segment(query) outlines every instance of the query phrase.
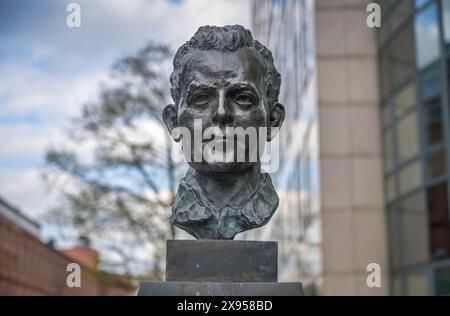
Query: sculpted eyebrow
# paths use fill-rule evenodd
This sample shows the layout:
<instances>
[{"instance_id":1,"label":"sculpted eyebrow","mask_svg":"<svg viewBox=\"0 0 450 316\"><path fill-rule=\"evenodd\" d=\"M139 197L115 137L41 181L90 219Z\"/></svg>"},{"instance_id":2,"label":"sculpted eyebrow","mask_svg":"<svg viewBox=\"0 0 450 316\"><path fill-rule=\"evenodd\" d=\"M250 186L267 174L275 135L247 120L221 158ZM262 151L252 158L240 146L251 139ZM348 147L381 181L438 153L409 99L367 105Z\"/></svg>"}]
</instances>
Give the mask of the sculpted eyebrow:
<instances>
[{"instance_id":1,"label":"sculpted eyebrow","mask_svg":"<svg viewBox=\"0 0 450 316\"><path fill-rule=\"evenodd\" d=\"M256 91L255 87L249 84L234 84L229 87L229 91L244 90L249 90L253 93L257 95L257 91Z\"/></svg>"},{"instance_id":2,"label":"sculpted eyebrow","mask_svg":"<svg viewBox=\"0 0 450 316\"><path fill-rule=\"evenodd\" d=\"M207 85L201 84L200 85L196 84L192 84L190 85L189 85L188 89L188 93L194 92L201 89L211 89L214 88Z\"/></svg>"}]
</instances>

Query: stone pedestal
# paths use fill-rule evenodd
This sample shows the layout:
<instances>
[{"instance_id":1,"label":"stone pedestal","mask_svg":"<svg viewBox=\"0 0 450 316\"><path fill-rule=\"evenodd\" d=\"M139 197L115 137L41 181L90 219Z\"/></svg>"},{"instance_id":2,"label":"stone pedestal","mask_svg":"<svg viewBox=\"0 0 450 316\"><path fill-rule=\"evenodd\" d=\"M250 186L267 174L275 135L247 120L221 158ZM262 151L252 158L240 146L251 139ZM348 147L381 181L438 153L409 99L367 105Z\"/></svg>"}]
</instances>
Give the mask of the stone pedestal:
<instances>
[{"instance_id":1,"label":"stone pedestal","mask_svg":"<svg viewBox=\"0 0 450 316\"><path fill-rule=\"evenodd\" d=\"M303 292L301 283L277 283L277 242L243 241L203 240L168 240L167 244L166 265L166 282L144 282L139 285L138 296L292 296L302 296Z\"/></svg>"}]
</instances>

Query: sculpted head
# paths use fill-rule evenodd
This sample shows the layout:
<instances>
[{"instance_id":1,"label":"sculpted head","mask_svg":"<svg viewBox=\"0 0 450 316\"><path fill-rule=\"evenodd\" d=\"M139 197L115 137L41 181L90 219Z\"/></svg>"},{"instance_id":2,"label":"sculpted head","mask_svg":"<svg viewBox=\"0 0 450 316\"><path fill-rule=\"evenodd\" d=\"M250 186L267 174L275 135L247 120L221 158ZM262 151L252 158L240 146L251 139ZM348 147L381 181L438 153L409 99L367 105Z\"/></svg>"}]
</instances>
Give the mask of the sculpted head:
<instances>
[{"instance_id":1,"label":"sculpted head","mask_svg":"<svg viewBox=\"0 0 450 316\"><path fill-rule=\"evenodd\" d=\"M201 120L201 133L211 127L217 128L225 134L227 127L258 128L267 126L266 140L270 141L275 135L270 128L281 128L285 114L284 107L278 101L281 81L281 77L275 66L271 52L259 42L254 40L250 31L238 25L221 27L209 26L200 27L193 37L178 49L173 62L173 72L171 76L171 93L174 103L166 106L163 112L163 119L170 133L177 127L185 127L194 138L194 131L199 126L194 126L194 122ZM259 162L248 159L248 144L245 143L246 159L243 163L236 161L235 150L231 150L233 159L228 160L208 162L204 161L196 162L192 158L189 164L196 170L202 172L237 173L248 168ZM196 152L202 152L209 141L234 142L232 148L236 149L234 145L239 146L237 138L217 138L212 137L197 144L192 138L192 156Z\"/></svg>"}]
</instances>

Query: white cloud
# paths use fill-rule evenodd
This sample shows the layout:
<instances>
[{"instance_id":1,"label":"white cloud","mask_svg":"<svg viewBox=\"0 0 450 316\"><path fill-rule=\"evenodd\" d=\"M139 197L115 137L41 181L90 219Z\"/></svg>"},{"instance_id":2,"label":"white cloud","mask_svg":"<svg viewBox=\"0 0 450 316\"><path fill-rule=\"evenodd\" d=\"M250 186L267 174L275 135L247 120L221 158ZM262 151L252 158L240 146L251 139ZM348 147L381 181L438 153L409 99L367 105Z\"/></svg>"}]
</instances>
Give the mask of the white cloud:
<instances>
[{"instance_id":1,"label":"white cloud","mask_svg":"<svg viewBox=\"0 0 450 316\"><path fill-rule=\"evenodd\" d=\"M3 144L0 147L0 156L2 160L9 159L13 160L18 159L20 160L29 158L38 155L42 155L45 153L45 149L48 144L57 141L62 141L63 137L58 129L59 125L55 127L47 125L45 126L36 126L32 124L21 123L11 126L8 125L4 126L0 126L0 142Z\"/></svg>"},{"instance_id":2,"label":"white cloud","mask_svg":"<svg viewBox=\"0 0 450 316\"><path fill-rule=\"evenodd\" d=\"M125 2L120 0L102 0L94 2L80 2L86 13L92 10L97 13L96 22L100 16L102 25L108 25L114 19L114 31L118 37L124 36L128 38L136 36L140 39L145 38L152 38L169 44L175 48L190 38L200 25L210 25L241 24L246 27L250 27L249 1L245 0L185 0L175 5L166 0L138 0ZM102 29L103 35L107 35L111 30ZM87 20L88 26L91 21Z\"/></svg>"},{"instance_id":3,"label":"white cloud","mask_svg":"<svg viewBox=\"0 0 450 316\"><path fill-rule=\"evenodd\" d=\"M105 74L99 73L87 75L71 76L70 73L64 75L58 74L54 74L40 70L32 69L22 66L15 65L10 67L3 67L2 71L9 74L0 79L0 95L4 95L8 96L7 100L2 103L0 115L5 116L22 116L32 112L41 114L44 118L58 116L58 118L67 118L68 116L78 114L81 105L85 102L94 98L99 84Z\"/></svg>"},{"instance_id":4,"label":"white cloud","mask_svg":"<svg viewBox=\"0 0 450 316\"><path fill-rule=\"evenodd\" d=\"M23 213L35 219L39 218L54 202L56 197L55 195L50 193L42 183L41 172L38 168L29 168L24 170L19 171L0 169L0 194L8 201L12 204L20 208Z\"/></svg>"}]
</instances>

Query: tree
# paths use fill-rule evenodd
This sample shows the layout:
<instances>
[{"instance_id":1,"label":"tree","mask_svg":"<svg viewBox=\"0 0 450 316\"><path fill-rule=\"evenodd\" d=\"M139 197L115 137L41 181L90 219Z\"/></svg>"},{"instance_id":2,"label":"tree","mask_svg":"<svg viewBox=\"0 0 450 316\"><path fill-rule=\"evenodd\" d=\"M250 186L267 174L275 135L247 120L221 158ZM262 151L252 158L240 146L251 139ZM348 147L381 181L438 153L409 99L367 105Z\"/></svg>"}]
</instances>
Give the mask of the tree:
<instances>
[{"instance_id":1,"label":"tree","mask_svg":"<svg viewBox=\"0 0 450 316\"><path fill-rule=\"evenodd\" d=\"M112 68L109 84L101 86L98 100L83 106L82 114L75 119L68 134L73 144L72 148L50 148L46 155L48 179L54 179L54 173L67 181L62 186L60 181L57 189L62 193L61 205L50 212L48 218L52 223L83 236L90 238L103 253L103 264L105 268L119 270L130 274L148 272L158 279L162 277L162 263L165 239L175 238L175 230L168 220L171 206L174 200L176 180L179 174L171 156L172 146L170 135L162 128L161 109L169 100L169 89L168 70L171 54L166 46L150 43L133 55L120 59ZM89 148L90 158L83 157L82 148ZM150 263L148 259L150 253L152 257L152 272L148 268Z\"/></svg>"}]
</instances>

